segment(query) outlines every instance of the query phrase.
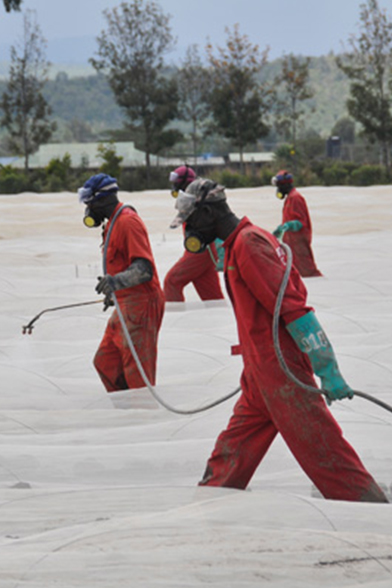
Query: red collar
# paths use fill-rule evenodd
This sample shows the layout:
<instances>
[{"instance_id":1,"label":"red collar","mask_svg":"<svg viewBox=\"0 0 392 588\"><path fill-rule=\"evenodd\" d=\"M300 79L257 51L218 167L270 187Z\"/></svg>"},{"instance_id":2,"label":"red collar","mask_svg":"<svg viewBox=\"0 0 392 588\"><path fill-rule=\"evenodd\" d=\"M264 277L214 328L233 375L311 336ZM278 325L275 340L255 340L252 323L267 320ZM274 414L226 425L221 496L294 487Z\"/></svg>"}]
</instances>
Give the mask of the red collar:
<instances>
[{"instance_id":1,"label":"red collar","mask_svg":"<svg viewBox=\"0 0 392 588\"><path fill-rule=\"evenodd\" d=\"M225 248L230 246L233 243L236 238L238 234L244 227L248 225L252 225L252 224L248 217L244 216L240 221L236 228L230 234L226 239L223 244Z\"/></svg>"}]
</instances>

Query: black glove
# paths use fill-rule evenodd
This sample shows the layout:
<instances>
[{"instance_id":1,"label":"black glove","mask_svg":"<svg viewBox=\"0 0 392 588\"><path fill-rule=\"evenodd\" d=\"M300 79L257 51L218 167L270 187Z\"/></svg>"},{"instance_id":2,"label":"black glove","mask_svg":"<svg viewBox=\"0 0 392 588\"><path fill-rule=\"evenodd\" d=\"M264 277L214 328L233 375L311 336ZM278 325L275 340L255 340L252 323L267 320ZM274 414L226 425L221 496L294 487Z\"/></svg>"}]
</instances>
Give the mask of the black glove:
<instances>
[{"instance_id":1,"label":"black glove","mask_svg":"<svg viewBox=\"0 0 392 588\"><path fill-rule=\"evenodd\" d=\"M103 311L105 312L109 307L114 306L114 302L111 296L110 294L110 296L106 296L103 302L104 302Z\"/></svg>"}]
</instances>

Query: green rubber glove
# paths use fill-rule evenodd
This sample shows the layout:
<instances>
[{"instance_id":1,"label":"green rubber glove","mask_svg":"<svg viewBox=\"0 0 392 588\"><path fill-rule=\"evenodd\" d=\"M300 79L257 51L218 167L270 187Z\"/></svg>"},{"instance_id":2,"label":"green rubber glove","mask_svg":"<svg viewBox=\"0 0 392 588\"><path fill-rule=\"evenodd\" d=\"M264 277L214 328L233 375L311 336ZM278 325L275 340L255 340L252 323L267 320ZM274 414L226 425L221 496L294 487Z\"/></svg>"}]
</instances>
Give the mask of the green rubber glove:
<instances>
[{"instance_id":1,"label":"green rubber glove","mask_svg":"<svg viewBox=\"0 0 392 588\"><path fill-rule=\"evenodd\" d=\"M280 239L282 236L284 232L283 227L283 225L279 225L273 232L273 235L278 239Z\"/></svg>"},{"instance_id":2,"label":"green rubber glove","mask_svg":"<svg viewBox=\"0 0 392 588\"><path fill-rule=\"evenodd\" d=\"M303 225L299 220L294 220L290 221L287 221L287 222L283 224L283 231L289 231L296 232L302 229Z\"/></svg>"},{"instance_id":3,"label":"green rubber glove","mask_svg":"<svg viewBox=\"0 0 392 588\"><path fill-rule=\"evenodd\" d=\"M214 242L216 247L217 255L216 271L223 271L224 266L224 262L225 250L223 246L223 242L221 239L217 238Z\"/></svg>"},{"instance_id":4,"label":"green rubber glove","mask_svg":"<svg viewBox=\"0 0 392 588\"><path fill-rule=\"evenodd\" d=\"M332 347L324 331L313 312L309 312L291 323L286 327L290 334L301 350L308 355L314 372L321 380L322 387L327 393L327 397L330 402L346 398L352 398L354 394L353 390L347 384L340 373L335 355Z\"/></svg>"},{"instance_id":5,"label":"green rubber glove","mask_svg":"<svg viewBox=\"0 0 392 588\"><path fill-rule=\"evenodd\" d=\"M303 225L300 221L296 220L292 220L294 221L288 221L285 223L280 225L273 231L273 235L277 238L280 239L285 232L287 231L291 231L296 232L302 229Z\"/></svg>"}]
</instances>

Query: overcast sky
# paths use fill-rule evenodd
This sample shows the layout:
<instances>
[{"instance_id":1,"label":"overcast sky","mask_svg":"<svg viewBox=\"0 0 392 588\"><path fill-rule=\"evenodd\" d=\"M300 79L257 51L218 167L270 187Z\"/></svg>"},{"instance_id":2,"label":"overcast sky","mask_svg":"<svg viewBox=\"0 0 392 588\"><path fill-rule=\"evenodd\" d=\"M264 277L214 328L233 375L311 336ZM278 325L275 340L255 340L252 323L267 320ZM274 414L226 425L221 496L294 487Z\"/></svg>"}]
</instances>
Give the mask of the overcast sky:
<instances>
[{"instance_id":1,"label":"overcast sky","mask_svg":"<svg viewBox=\"0 0 392 588\"><path fill-rule=\"evenodd\" d=\"M193 1L179 0L156 0L165 12L171 15L172 30L177 39L177 51L167 58L174 61L182 58L187 45L198 43L203 53L207 38L211 39L214 46L224 46L226 37L225 27L232 28L235 23L240 23L240 33L248 35L252 43L259 45L260 49L270 47L270 59L280 57L285 53L290 53L314 56L323 55L332 51L336 53L342 49L342 42L346 43L350 35L358 33L360 6L365 0L197 0ZM96 48L95 38L106 25L102 13L105 8L112 8L121 4L120 0L23 0L23 7L35 10L42 32L48 43L47 54L50 60L61 63L86 62ZM9 46L16 42L22 31L22 13L7 14L1 5L0 12L0 61L9 60ZM380 0L380 6L387 8L391 17L389 0Z\"/></svg>"}]
</instances>

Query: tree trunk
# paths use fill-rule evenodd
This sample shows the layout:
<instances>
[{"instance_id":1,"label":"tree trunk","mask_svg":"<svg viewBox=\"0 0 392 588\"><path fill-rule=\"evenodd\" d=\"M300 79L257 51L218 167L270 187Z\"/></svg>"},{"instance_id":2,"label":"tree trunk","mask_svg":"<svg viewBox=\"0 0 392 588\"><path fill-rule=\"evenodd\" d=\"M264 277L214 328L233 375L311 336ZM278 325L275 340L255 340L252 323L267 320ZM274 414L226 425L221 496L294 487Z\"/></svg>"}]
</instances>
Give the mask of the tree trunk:
<instances>
[{"instance_id":1,"label":"tree trunk","mask_svg":"<svg viewBox=\"0 0 392 588\"><path fill-rule=\"evenodd\" d=\"M193 152L194 164L196 167L197 163L197 125L195 120L193 120L192 138L193 148Z\"/></svg>"},{"instance_id":2,"label":"tree trunk","mask_svg":"<svg viewBox=\"0 0 392 588\"><path fill-rule=\"evenodd\" d=\"M239 147L240 159L240 172L242 176L244 173L244 169L243 152L243 147L241 146Z\"/></svg>"},{"instance_id":3,"label":"tree trunk","mask_svg":"<svg viewBox=\"0 0 392 588\"><path fill-rule=\"evenodd\" d=\"M146 168L146 176L147 188L151 187L150 186L151 177L151 173L150 154L149 149L147 149L145 154Z\"/></svg>"}]
</instances>

